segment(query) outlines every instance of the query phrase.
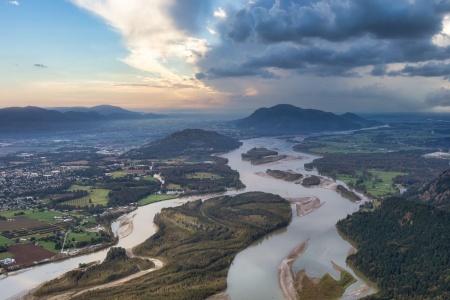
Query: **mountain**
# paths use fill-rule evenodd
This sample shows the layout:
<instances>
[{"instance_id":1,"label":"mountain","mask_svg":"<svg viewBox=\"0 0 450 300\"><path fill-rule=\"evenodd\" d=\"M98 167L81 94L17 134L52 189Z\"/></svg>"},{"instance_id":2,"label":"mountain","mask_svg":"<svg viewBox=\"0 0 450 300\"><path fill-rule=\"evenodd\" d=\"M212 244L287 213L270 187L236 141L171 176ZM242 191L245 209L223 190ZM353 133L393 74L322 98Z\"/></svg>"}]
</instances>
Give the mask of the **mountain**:
<instances>
[{"instance_id":1,"label":"mountain","mask_svg":"<svg viewBox=\"0 0 450 300\"><path fill-rule=\"evenodd\" d=\"M184 156L191 156L210 155L216 153L226 152L238 148L241 144L240 142L232 138L225 136L213 131L207 131L199 129L185 129L185 130L171 134L171 135L163 139L155 141L140 148L132 150L123 155L128 158L141 159L168 158Z\"/></svg>"},{"instance_id":2,"label":"mountain","mask_svg":"<svg viewBox=\"0 0 450 300\"><path fill-rule=\"evenodd\" d=\"M383 123L375 120L371 120L363 118L353 113L347 112L347 113L340 115L340 117L357 124L361 126L362 127L374 127L384 125Z\"/></svg>"},{"instance_id":3,"label":"mountain","mask_svg":"<svg viewBox=\"0 0 450 300\"><path fill-rule=\"evenodd\" d=\"M161 118L166 116L160 114L146 113L140 113L127 110L117 106L107 105L97 105L99 106L87 107L58 107L53 109L62 112L79 112L83 113L94 112L109 118L110 119L140 119L157 118Z\"/></svg>"},{"instance_id":4,"label":"mountain","mask_svg":"<svg viewBox=\"0 0 450 300\"><path fill-rule=\"evenodd\" d=\"M107 118L101 115L96 112L76 112L72 111L64 113L54 110L49 110L37 107L30 106L26 107L12 107L8 108L0 109L0 123L4 123L8 124L15 123L27 123L60 122L68 122L91 121L104 120Z\"/></svg>"},{"instance_id":5,"label":"mountain","mask_svg":"<svg viewBox=\"0 0 450 300\"><path fill-rule=\"evenodd\" d=\"M450 169L449 169L440 174L438 178L432 181L420 189L419 190L419 196L420 200L427 202L437 207L445 210L450 211Z\"/></svg>"},{"instance_id":6,"label":"mountain","mask_svg":"<svg viewBox=\"0 0 450 300\"><path fill-rule=\"evenodd\" d=\"M253 131L260 134L269 135L292 134L300 134L321 132L328 131L338 131L359 129L366 126L361 125L362 120L369 121L355 115L360 122L351 121L344 117L336 115L332 113L313 109L303 109L292 105L284 104L280 104L269 108L260 108L248 117L235 121L235 125L240 129Z\"/></svg>"}]
</instances>

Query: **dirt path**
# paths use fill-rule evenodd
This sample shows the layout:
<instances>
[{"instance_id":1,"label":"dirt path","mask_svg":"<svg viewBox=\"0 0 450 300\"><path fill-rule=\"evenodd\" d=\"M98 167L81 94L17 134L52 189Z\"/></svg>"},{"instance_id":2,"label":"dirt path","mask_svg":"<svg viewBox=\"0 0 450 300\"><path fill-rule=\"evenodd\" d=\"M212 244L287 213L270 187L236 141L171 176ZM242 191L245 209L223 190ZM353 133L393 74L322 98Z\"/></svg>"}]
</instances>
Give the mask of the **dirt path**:
<instances>
[{"instance_id":1,"label":"dirt path","mask_svg":"<svg viewBox=\"0 0 450 300\"><path fill-rule=\"evenodd\" d=\"M284 295L287 300L298 300L298 296L297 292L295 288L295 282L294 284L295 278L294 273L292 267L294 263L297 259L303 255L307 248L309 240L307 240L294 248L286 258L282 261L278 267L278 279L280 287Z\"/></svg>"},{"instance_id":2,"label":"dirt path","mask_svg":"<svg viewBox=\"0 0 450 300\"><path fill-rule=\"evenodd\" d=\"M97 286L83 289L72 290L64 293L47 297L41 297L37 298L31 295L35 291L40 288L43 284L25 294L20 294L10 300L18 300L22 299L29 300L35 300L39 299L46 300L57 300L70 299L81 295L89 291L109 288L117 286L129 281L160 269L164 266L163 262L157 259L145 257L136 256L132 253L131 249L127 249L127 255L130 257L136 257L144 259L148 259L152 261L155 265L153 268L146 270L141 271L124 278L111 282Z\"/></svg>"}]
</instances>

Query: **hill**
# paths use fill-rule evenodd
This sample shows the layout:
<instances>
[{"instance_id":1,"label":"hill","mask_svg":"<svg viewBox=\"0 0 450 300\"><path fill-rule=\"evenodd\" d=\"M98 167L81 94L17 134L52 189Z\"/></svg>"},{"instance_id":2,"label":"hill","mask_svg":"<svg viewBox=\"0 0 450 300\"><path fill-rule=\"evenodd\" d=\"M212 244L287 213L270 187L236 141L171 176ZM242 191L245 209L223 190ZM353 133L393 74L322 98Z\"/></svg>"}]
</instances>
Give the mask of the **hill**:
<instances>
[{"instance_id":1,"label":"hill","mask_svg":"<svg viewBox=\"0 0 450 300\"><path fill-rule=\"evenodd\" d=\"M64 113L69 112L78 112L85 113L94 112L106 117L110 119L139 119L156 118L160 118L165 117L164 115L151 113L140 113L128 110L122 108L117 106L107 105L97 105L99 106L87 107L58 107L53 109Z\"/></svg>"},{"instance_id":2,"label":"hill","mask_svg":"<svg viewBox=\"0 0 450 300\"><path fill-rule=\"evenodd\" d=\"M365 299L450 299L449 282L450 258L448 249L450 248L450 219L449 212L438 209L429 205L408 200L404 198L393 197L383 200L380 207L371 212L360 211L338 222L336 227L357 244L358 252L348 257L349 263L356 267L372 280L376 281L381 291L376 294Z\"/></svg>"},{"instance_id":3,"label":"hill","mask_svg":"<svg viewBox=\"0 0 450 300\"><path fill-rule=\"evenodd\" d=\"M334 131L353 130L369 126L363 125L371 122L353 114L344 117L328 112L312 109L303 109L292 105L284 104L280 104L269 108L260 108L246 118L234 121L234 124L240 129L253 131L259 134L268 135L293 134L297 134L314 133L328 131ZM349 118L354 120L349 120Z\"/></svg>"},{"instance_id":4,"label":"hill","mask_svg":"<svg viewBox=\"0 0 450 300\"><path fill-rule=\"evenodd\" d=\"M419 196L420 200L427 202L437 207L445 210L450 211L450 169L449 169L440 174L438 178L430 182L421 188L419 190Z\"/></svg>"},{"instance_id":5,"label":"hill","mask_svg":"<svg viewBox=\"0 0 450 300\"><path fill-rule=\"evenodd\" d=\"M383 125L383 123L375 120L371 120L363 118L353 113L348 112L339 116L358 125L359 125L362 127L374 127Z\"/></svg>"},{"instance_id":6,"label":"hill","mask_svg":"<svg viewBox=\"0 0 450 300\"><path fill-rule=\"evenodd\" d=\"M124 157L138 159L156 159L177 157L184 156L199 156L225 152L238 148L241 144L240 142L232 138L225 136L213 131L207 131L199 129L185 129L185 130L171 134L171 135L163 139L155 141L140 148L132 150L125 154Z\"/></svg>"}]
</instances>

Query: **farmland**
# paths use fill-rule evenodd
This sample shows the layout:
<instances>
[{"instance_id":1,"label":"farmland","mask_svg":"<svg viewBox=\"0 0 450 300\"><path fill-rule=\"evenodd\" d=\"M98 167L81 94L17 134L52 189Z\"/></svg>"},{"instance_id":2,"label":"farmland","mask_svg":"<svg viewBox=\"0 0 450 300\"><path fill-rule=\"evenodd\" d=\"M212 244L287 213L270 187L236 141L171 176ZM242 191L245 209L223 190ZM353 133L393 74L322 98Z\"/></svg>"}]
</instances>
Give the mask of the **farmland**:
<instances>
[{"instance_id":1,"label":"farmland","mask_svg":"<svg viewBox=\"0 0 450 300\"><path fill-rule=\"evenodd\" d=\"M93 188L89 186L73 185L68 190L80 190L87 191L88 195L84 197L63 202L60 204L67 205L77 207L88 206L92 204L97 205L106 205L108 201L108 196L109 190L104 189Z\"/></svg>"}]
</instances>

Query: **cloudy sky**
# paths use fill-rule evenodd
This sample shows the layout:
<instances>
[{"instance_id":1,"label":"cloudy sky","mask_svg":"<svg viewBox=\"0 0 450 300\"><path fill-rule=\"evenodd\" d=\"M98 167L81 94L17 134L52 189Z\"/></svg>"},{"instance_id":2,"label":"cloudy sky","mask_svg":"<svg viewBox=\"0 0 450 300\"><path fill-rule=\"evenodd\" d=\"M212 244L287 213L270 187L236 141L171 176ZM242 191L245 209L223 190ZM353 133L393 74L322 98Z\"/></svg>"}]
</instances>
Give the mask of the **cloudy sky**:
<instances>
[{"instance_id":1,"label":"cloudy sky","mask_svg":"<svg viewBox=\"0 0 450 300\"><path fill-rule=\"evenodd\" d=\"M106 103L132 109L156 110L173 109L202 109L206 111L250 111L259 107L284 103L336 112L429 111L450 111L450 0L246 0L0 0L0 106L91 106Z\"/></svg>"}]
</instances>

